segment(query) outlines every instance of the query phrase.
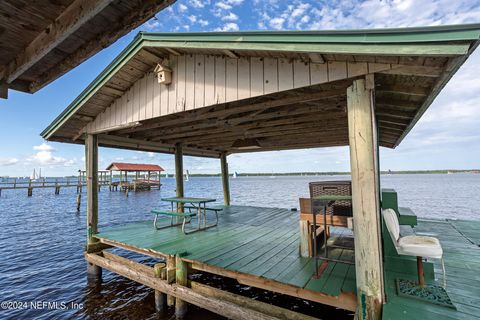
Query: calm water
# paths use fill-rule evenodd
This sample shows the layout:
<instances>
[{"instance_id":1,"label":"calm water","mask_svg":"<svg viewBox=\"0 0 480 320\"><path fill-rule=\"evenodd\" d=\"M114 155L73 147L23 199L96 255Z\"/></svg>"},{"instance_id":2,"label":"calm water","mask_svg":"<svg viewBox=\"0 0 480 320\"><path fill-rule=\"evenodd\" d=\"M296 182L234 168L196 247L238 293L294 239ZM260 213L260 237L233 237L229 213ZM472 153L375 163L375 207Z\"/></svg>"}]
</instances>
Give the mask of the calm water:
<instances>
[{"instance_id":1,"label":"calm water","mask_svg":"<svg viewBox=\"0 0 480 320\"><path fill-rule=\"evenodd\" d=\"M80 309L48 310L48 306L38 305L38 310L32 309L30 304L25 310L0 310L0 319L35 318L40 319L89 318L129 319L155 318L152 290L104 271L103 284L89 286L86 281L86 269L83 253L85 237L85 201L82 201L81 213L76 212L75 196L76 188L62 188L60 195L54 195L54 189L34 189L32 198L26 196L27 190L4 190L0 198L0 301L35 302L50 302L67 303L68 307L72 302L79 305ZM410 207L421 217L436 218L480 219L480 174L452 174L448 175L394 175L382 177L382 187L396 188L400 205ZM298 207L298 197L308 196L308 182L313 181L349 178L323 176L319 177L242 177L230 180L233 204L291 208ZM134 221L151 219L149 211L152 207L161 205L160 198L174 195L174 179L164 179L161 191L131 193L127 199L121 192L108 192L108 188L103 188L99 198L99 212L100 227ZM220 178L193 178L185 184L185 195L222 198ZM214 319L218 317L195 308L190 314L190 319Z\"/></svg>"}]
</instances>

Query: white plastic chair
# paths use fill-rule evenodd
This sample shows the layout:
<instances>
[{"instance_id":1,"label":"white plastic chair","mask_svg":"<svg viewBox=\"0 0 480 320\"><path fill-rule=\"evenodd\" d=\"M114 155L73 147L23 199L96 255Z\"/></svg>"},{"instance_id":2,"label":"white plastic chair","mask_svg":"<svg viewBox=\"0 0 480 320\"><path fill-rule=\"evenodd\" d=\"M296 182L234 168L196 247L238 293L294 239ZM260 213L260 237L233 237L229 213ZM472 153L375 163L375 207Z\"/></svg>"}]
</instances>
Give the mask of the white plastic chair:
<instances>
[{"instance_id":1,"label":"white plastic chair","mask_svg":"<svg viewBox=\"0 0 480 320\"><path fill-rule=\"evenodd\" d=\"M422 258L441 259L444 283L444 287L446 287L446 279L442 248L438 239L433 237L412 235L401 237L400 234L400 226L396 212L392 209L384 209L383 214L384 220L398 254L400 255L417 256L417 266L419 285L423 287L425 284Z\"/></svg>"}]
</instances>

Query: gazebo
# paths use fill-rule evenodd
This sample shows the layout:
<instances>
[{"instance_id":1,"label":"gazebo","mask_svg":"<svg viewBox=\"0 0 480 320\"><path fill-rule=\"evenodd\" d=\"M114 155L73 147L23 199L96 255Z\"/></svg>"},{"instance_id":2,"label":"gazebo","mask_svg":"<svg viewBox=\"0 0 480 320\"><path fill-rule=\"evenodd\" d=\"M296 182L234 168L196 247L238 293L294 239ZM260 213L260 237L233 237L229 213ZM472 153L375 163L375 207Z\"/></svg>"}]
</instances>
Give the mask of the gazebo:
<instances>
[{"instance_id":1,"label":"gazebo","mask_svg":"<svg viewBox=\"0 0 480 320\"><path fill-rule=\"evenodd\" d=\"M135 191L140 190L150 190L152 186L160 189L161 185L160 175L163 170L163 168L158 165L152 164L141 164L127 163L113 162L105 169L110 172L112 186L118 186L127 192L131 189ZM119 172L119 181L114 182L112 178L114 172ZM130 181L128 179L128 173L134 173L134 179Z\"/></svg>"},{"instance_id":2,"label":"gazebo","mask_svg":"<svg viewBox=\"0 0 480 320\"><path fill-rule=\"evenodd\" d=\"M176 298L177 312L182 315L186 301L234 319L274 317L279 314L294 316L285 309L265 306L246 298L186 281L186 272L199 270L235 279L240 283L357 312L358 319L379 319L383 313L385 318L400 318L412 310L419 316L431 313L456 317L458 311L402 300L392 288L399 266L415 275L415 259L404 259L386 252L388 245L382 226L381 208L386 202L381 200L379 173L379 146L394 148L401 143L448 81L479 44L480 24L421 28L331 31L213 33L141 33L41 134L47 140L86 145L88 180L88 243L86 255L90 274L99 274L100 266ZM339 146L350 147L352 200L355 244L354 264L351 268L333 263L320 279L313 279L312 259L298 254L299 241L298 217L285 210L230 205L227 156L234 153ZM175 154L177 196L183 196L182 155L218 158L221 164L225 207L218 226L192 236L182 234L177 228L152 231L151 223L146 223L98 230L97 170L98 164L98 146ZM153 268L120 257L102 249L112 246L166 260L166 267L160 263ZM284 221L273 226L266 221ZM168 238L170 245L163 245Z\"/></svg>"}]
</instances>

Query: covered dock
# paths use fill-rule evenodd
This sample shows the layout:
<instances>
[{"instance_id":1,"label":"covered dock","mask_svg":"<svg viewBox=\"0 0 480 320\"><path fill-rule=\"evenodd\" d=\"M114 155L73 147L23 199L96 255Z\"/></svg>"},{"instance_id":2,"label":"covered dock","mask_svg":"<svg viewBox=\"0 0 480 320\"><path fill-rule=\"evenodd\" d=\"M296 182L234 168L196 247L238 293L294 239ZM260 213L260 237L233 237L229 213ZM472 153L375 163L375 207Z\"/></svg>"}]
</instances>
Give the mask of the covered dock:
<instances>
[{"instance_id":1,"label":"covered dock","mask_svg":"<svg viewBox=\"0 0 480 320\"><path fill-rule=\"evenodd\" d=\"M417 258L401 256L394 252L383 222L381 210L388 208L379 183L379 146L394 148L404 139L448 81L479 44L480 24L423 28L343 31L148 34L140 33L133 41L41 135L48 140L86 145L88 181L88 242L86 256L89 274L98 276L104 268L155 289L160 309L163 294L167 295L167 305L175 305L177 317L185 315L188 302L233 319L297 319L304 316L295 311L262 306L257 301L197 284L187 275L197 270L235 279L240 283L356 312L357 319L405 319L412 314L439 319L468 318L476 313L475 302L459 302L452 308L399 296L394 288L398 276L409 279L417 276ZM231 205L227 156L234 153L339 146L350 147L354 250L337 250L334 254L354 263L328 262L315 271L310 257L299 250L301 243L309 240L301 230L299 215L286 210ZM106 228L98 231L98 201L97 188L98 146L175 154L177 197L185 197L183 185L183 155L220 158L225 209L219 214L219 226L187 236L177 227L156 230L150 221ZM441 240L448 260L449 252L476 251L462 235L457 226L449 222L419 222L402 224L402 232L415 233L417 228L456 240ZM151 256L159 259L153 268L108 252L111 246ZM424 262L427 283L436 283L440 276L434 263ZM120 95L113 97L106 94L113 86ZM90 113L94 119L76 117L80 113ZM329 241L335 241L337 231L332 229ZM464 270L471 280L478 280L473 274Z\"/></svg>"},{"instance_id":2,"label":"covered dock","mask_svg":"<svg viewBox=\"0 0 480 320\"><path fill-rule=\"evenodd\" d=\"M143 164L127 163L113 162L105 169L110 173L111 181L111 189L118 189L119 188L127 193L130 189L134 191L141 190L150 190L152 187L160 189L161 185L161 172L165 170L161 166L154 164ZM119 180L114 181L113 176L115 172L119 172ZM129 172L133 174L130 180L128 176Z\"/></svg>"}]
</instances>

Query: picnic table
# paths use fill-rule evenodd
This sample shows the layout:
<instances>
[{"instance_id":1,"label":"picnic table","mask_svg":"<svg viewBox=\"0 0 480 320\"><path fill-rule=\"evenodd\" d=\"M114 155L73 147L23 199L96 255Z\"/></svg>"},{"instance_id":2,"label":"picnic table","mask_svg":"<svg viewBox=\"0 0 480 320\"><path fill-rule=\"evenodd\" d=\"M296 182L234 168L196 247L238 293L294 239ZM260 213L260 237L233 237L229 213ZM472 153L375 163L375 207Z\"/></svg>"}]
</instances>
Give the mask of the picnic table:
<instances>
[{"instance_id":1,"label":"picnic table","mask_svg":"<svg viewBox=\"0 0 480 320\"><path fill-rule=\"evenodd\" d=\"M171 211L152 210L152 212L155 216L154 224L155 228L160 229L171 226L182 225L182 231L186 234L188 234L217 226L218 222L218 211L222 209L212 208L207 208L205 204L217 201L216 199L208 198L184 197L171 197L167 198L163 198L160 200L171 203ZM158 215L171 216L171 222L169 226L158 227L157 224ZM198 226L195 230L187 231L184 226L190 222L194 216L196 216L198 221ZM215 212L215 223L207 226L207 211L211 211ZM189 208L189 212L182 212L184 208ZM177 218L177 223L172 223L175 217ZM178 222L178 218L182 218L182 222ZM193 208L196 212L190 212ZM174 211L174 203L176 207Z\"/></svg>"}]
</instances>

